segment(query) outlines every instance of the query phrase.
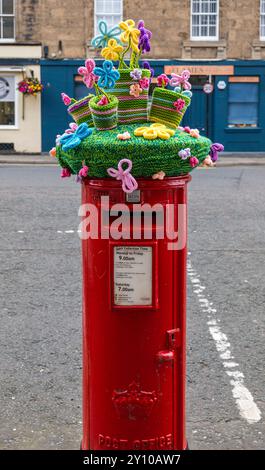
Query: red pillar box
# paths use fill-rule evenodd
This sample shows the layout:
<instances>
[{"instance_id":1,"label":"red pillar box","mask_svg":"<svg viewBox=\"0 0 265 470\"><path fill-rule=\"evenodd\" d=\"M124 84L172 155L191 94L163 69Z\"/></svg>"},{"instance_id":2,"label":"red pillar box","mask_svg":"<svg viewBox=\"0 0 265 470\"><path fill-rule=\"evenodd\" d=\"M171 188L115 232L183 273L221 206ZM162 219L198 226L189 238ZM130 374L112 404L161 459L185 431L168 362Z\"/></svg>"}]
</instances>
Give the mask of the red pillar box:
<instances>
[{"instance_id":1,"label":"red pillar box","mask_svg":"<svg viewBox=\"0 0 265 470\"><path fill-rule=\"evenodd\" d=\"M83 258L83 432L82 450L155 450L185 449L187 445L185 431L185 351L186 307L186 219L187 185L190 179L189 175L154 182L149 179L138 179L138 190L130 194L124 194L120 182L109 179L84 179L82 187L82 201L83 229L90 233L90 238L82 240ZM126 222L123 227L119 224L122 210L126 210ZM122 231L122 239L118 239L115 222ZM167 236L173 229L178 233ZM116 204L126 204L125 208Z\"/></svg>"}]
</instances>

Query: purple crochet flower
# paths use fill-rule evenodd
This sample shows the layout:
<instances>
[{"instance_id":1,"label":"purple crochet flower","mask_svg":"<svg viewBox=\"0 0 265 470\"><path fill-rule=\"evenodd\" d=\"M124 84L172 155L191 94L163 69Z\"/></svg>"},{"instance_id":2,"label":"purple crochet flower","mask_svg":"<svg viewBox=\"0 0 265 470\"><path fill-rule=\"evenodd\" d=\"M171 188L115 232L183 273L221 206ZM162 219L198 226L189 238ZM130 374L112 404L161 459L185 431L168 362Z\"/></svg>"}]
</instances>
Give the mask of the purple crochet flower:
<instances>
[{"instance_id":1,"label":"purple crochet flower","mask_svg":"<svg viewBox=\"0 0 265 470\"><path fill-rule=\"evenodd\" d=\"M138 24L138 29L140 32L139 41L138 46L142 53L150 52L151 49L150 40L152 37L152 33L146 28L143 20L140 20Z\"/></svg>"},{"instance_id":2,"label":"purple crochet flower","mask_svg":"<svg viewBox=\"0 0 265 470\"><path fill-rule=\"evenodd\" d=\"M142 70L140 69L136 69L138 68L135 69L131 72L130 73L131 78L133 78L133 80L140 80L142 76Z\"/></svg>"},{"instance_id":3,"label":"purple crochet flower","mask_svg":"<svg viewBox=\"0 0 265 470\"><path fill-rule=\"evenodd\" d=\"M150 63L148 61L144 61L142 64L142 68L148 70L150 70L151 74L151 77L154 77L155 73L153 68L151 68Z\"/></svg>"},{"instance_id":4,"label":"purple crochet flower","mask_svg":"<svg viewBox=\"0 0 265 470\"><path fill-rule=\"evenodd\" d=\"M191 154L190 148L186 148L180 151L179 152L178 154L179 156L182 160L185 160L192 155Z\"/></svg>"}]
</instances>

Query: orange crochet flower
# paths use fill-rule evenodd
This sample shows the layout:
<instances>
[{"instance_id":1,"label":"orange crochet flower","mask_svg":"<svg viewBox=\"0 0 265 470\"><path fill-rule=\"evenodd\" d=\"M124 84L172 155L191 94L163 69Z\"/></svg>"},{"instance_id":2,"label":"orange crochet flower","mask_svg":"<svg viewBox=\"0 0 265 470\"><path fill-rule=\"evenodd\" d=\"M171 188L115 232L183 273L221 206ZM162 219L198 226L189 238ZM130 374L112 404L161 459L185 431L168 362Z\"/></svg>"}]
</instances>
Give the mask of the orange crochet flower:
<instances>
[{"instance_id":1,"label":"orange crochet flower","mask_svg":"<svg viewBox=\"0 0 265 470\"><path fill-rule=\"evenodd\" d=\"M130 88L130 95L136 97L134 98L138 98L140 94L141 94L143 90L142 89L138 83L131 85Z\"/></svg>"}]
</instances>

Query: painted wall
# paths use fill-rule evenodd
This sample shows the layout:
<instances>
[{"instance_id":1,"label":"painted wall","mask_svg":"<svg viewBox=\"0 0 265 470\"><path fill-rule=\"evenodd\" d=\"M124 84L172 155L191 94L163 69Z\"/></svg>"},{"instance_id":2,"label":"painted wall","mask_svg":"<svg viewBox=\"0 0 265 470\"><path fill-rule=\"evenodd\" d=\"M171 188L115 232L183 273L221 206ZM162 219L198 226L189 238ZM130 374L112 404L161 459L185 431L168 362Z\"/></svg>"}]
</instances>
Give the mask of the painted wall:
<instances>
[{"instance_id":1,"label":"painted wall","mask_svg":"<svg viewBox=\"0 0 265 470\"><path fill-rule=\"evenodd\" d=\"M16 128L4 129L0 127L0 143L14 143L15 151L19 153L40 153L42 144L41 141L41 95L33 96L24 96L24 111L23 108L23 95L16 90L17 121ZM9 76L15 76L17 84L23 78L22 71L14 73L3 71L6 69L0 67L0 75ZM41 72L40 65L30 65L30 70L33 70L35 77L41 79Z\"/></svg>"}]
</instances>

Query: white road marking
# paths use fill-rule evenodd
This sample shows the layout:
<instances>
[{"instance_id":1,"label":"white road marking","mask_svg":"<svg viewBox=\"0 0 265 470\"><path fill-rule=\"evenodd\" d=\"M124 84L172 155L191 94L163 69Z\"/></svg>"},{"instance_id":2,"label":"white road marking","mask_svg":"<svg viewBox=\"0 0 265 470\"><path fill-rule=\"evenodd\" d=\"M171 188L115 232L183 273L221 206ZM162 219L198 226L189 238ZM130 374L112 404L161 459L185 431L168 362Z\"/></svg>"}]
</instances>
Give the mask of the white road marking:
<instances>
[{"instance_id":1,"label":"white road marking","mask_svg":"<svg viewBox=\"0 0 265 470\"><path fill-rule=\"evenodd\" d=\"M189 259L187 267L189 277L191 281L194 293L196 294L200 303L202 310L207 316L208 319L207 324L211 335L214 341L221 360L226 373L230 379L230 383L232 387L232 394L236 402L241 417L245 419L250 424L260 421L261 417L261 413L258 407L255 403L252 395L248 389L244 384L244 374L239 369L239 364L233 361L234 357L231 353L231 345L226 334L221 331L220 320L216 316L217 310L211 306L214 305L209 300L204 292L206 291L206 287L202 285L199 276L193 268Z\"/></svg>"},{"instance_id":2,"label":"white road marking","mask_svg":"<svg viewBox=\"0 0 265 470\"><path fill-rule=\"evenodd\" d=\"M18 233L22 233L20 234L25 233L24 231L20 230L18 231L16 232Z\"/></svg>"}]
</instances>

